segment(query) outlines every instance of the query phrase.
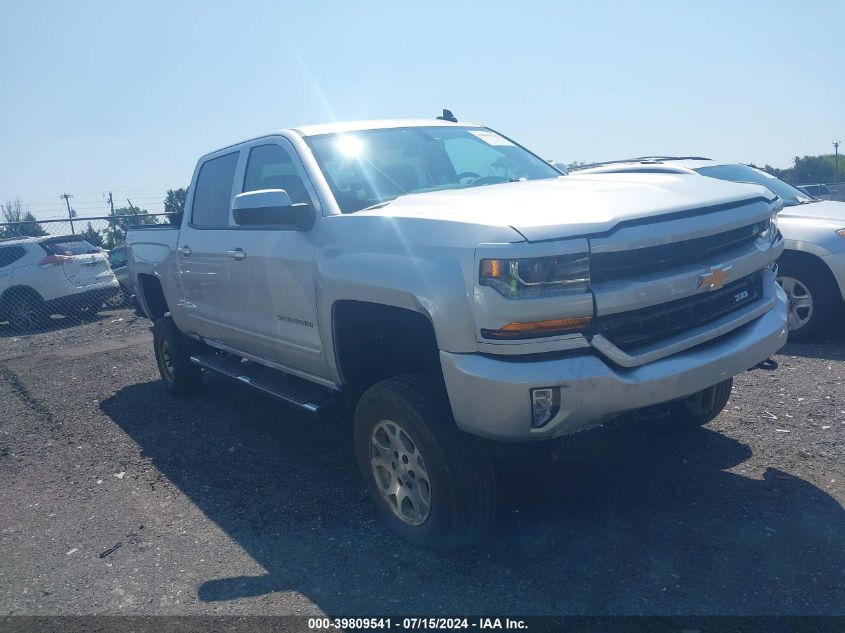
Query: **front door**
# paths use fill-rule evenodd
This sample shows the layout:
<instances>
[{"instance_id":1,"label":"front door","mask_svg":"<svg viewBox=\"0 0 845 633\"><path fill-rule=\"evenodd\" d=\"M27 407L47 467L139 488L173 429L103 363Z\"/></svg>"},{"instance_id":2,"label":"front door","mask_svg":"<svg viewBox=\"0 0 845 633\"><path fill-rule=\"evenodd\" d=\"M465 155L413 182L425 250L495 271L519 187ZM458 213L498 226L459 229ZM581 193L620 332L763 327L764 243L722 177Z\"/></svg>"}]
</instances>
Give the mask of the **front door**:
<instances>
[{"instance_id":1,"label":"front door","mask_svg":"<svg viewBox=\"0 0 845 633\"><path fill-rule=\"evenodd\" d=\"M228 250L238 253L238 259L231 258L228 265L233 301L238 307L239 320L237 348L254 355L321 377L328 377L327 363L322 351L316 312L316 293L314 275L314 229L305 232L267 227L263 228L237 227L229 236ZM249 148L241 191L245 192L266 189L285 189L293 203L309 203L316 209L317 197L291 144L281 136L254 142Z\"/></svg>"}]
</instances>

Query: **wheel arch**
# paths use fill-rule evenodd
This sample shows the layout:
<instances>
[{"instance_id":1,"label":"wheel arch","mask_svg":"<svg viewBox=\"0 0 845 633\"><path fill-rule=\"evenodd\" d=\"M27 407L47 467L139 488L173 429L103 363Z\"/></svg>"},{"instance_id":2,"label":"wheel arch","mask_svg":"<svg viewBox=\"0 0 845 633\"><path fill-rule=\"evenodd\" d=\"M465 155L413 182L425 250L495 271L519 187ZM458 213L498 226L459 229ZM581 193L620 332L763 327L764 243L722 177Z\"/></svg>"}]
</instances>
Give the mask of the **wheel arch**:
<instances>
[{"instance_id":1,"label":"wheel arch","mask_svg":"<svg viewBox=\"0 0 845 633\"><path fill-rule=\"evenodd\" d=\"M832 289L838 289L839 285L835 276L830 268L823 258L816 254L803 250L786 249L778 259L778 264L786 264L812 266L823 278L826 285ZM838 304L842 305L843 301L841 293L835 292L834 299Z\"/></svg>"},{"instance_id":2,"label":"wheel arch","mask_svg":"<svg viewBox=\"0 0 845 633\"><path fill-rule=\"evenodd\" d=\"M347 299L340 299L333 303L331 312L332 322L332 335L336 366L341 382L357 390L363 390L383 379L402 374L415 373L429 376L439 381L443 380L435 328L429 316L418 310L381 303Z\"/></svg>"},{"instance_id":3,"label":"wheel arch","mask_svg":"<svg viewBox=\"0 0 845 633\"><path fill-rule=\"evenodd\" d=\"M7 303L15 294L26 294L34 297L42 303L46 302L39 292L30 286L19 284L8 287L0 296L0 310L4 310Z\"/></svg>"},{"instance_id":4,"label":"wheel arch","mask_svg":"<svg viewBox=\"0 0 845 633\"><path fill-rule=\"evenodd\" d=\"M169 310L160 279L156 275L144 273L137 274L137 294L144 312L149 319L153 321L165 315Z\"/></svg>"}]
</instances>

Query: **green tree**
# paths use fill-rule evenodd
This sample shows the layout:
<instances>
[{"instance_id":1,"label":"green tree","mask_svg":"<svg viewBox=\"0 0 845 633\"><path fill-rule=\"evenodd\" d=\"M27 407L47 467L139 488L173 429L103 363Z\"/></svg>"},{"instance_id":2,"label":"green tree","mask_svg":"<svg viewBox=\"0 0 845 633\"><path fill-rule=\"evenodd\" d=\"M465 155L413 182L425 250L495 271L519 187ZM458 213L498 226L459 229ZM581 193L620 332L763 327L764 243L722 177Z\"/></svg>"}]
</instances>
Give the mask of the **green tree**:
<instances>
[{"instance_id":1,"label":"green tree","mask_svg":"<svg viewBox=\"0 0 845 633\"><path fill-rule=\"evenodd\" d=\"M845 157L840 157L839 175L835 170L835 154L811 156L807 155L801 157L796 155L793 159L793 166L786 169L780 169L767 165L763 169L775 176L792 184L809 184L838 182L845 178Z\"/></svg>"},{"instance_id":2,"label":"green tree","mask_svg":"<svg viewBox=\"0 0 845 633\"><path fill-rule=\"evenodd\" d=\"M100 248L104 246L105 241L101 233L93 227L92 223L89 221L84 231L82 231L81 236L89 243Z\"/></svg>"},{"instance_id":3,"label":"green tree","mask_svg":"<svg viewBox=\"0 0 845 633\"><path fill-rule=\"evenodd\" d=\"M103 247L109 249L125 243L126 229L131 226L159 224L158 217L150 214L147 210L136 207L121 207L114 210L114 219L110 220L110 226L105 232L104 242Z\"/></svg>"},{"instance_id":4,"label":"green tree","mask_svg":"<svg viewBox=\"0 0 845 633\"><path fill-rule=\"evenodd\" d=\"M36 220L31 212L23 212L23 205L21 200L18 198L2 205L2 213L4 222L11 224L0 228L0 237L35 237L48 235L48 233Z\"/></svg>"},{"instance_id":5,"label":"green tree","mask_svg":"<svg viewBox=\"0 0 845 633\"><path fill-rule=\"evenodd\" d=\"M170 222L173 224L181 224L181 219L186 199L187 192L187 188L179 188L174 190L172 189L168 190L164 202L164 212L170 214Z\"/></svg>"}]
</instances>

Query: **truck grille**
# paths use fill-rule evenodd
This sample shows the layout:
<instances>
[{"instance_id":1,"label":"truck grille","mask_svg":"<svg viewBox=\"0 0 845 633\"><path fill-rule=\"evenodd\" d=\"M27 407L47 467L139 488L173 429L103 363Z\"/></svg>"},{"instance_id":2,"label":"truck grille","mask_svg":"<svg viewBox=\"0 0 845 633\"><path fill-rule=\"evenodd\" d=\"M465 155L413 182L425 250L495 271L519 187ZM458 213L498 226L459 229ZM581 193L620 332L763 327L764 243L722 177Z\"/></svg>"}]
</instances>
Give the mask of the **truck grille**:
<instances>
[{"instance_id":1,"label":"truck grille","mask_svg":"<svg viewBox=\"0 0 845 633\"><path fill-rule=\"evenodd\" d=\"M718 290L699 294L667 303L623 313L598 318L594 322L594 332L602 334L619 348L626 351L665 339L695 328L718 319L744 306L759 300L762 296L762 278L759 272L730 283Z\"/></svg>"},{"instance_id":2,"label":"truck grille","mask_svg":"<svg viewBox=\"0 0 845 633\"><path fill-rule=\"evenodd\" d=\"M702 262L709 258L723 254L753 242L766 227L766 222L759 222L722 233L684 241L632 250L607 253L598 253L591 256L590 263L591 283L628 278Z\"/></svg>"}]
</instances>

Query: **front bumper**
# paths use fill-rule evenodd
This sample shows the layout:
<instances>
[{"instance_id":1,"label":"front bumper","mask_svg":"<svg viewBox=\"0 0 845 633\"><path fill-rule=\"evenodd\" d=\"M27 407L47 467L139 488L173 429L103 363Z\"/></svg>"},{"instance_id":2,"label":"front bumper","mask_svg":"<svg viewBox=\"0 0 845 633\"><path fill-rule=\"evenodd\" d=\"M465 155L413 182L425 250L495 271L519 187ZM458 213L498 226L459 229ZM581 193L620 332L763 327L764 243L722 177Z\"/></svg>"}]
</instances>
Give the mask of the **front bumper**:
<instances>
[{"instance_id":1,"label":"front bumper","mask_svg":"<svg viewBox=\"0 0 845 633\"><path fill-rule=\"evenodd\" d=\"M528 441L546 439L577 432L598 424L621 413L683 398L734 376L756 365L778 351L787 342L786 297L774 283L774 306L768 312L728 333L692 348L636 367L625 368L606 362L596 353L545 360L504 360L478 354L457 354L440 351L440 358L451 406L457 425L466 432L494 439L508 441ZM561 394L560 412L541 429L532 429L530 390L534 388L560 386Z\"/></svg>"}]
</instances>

